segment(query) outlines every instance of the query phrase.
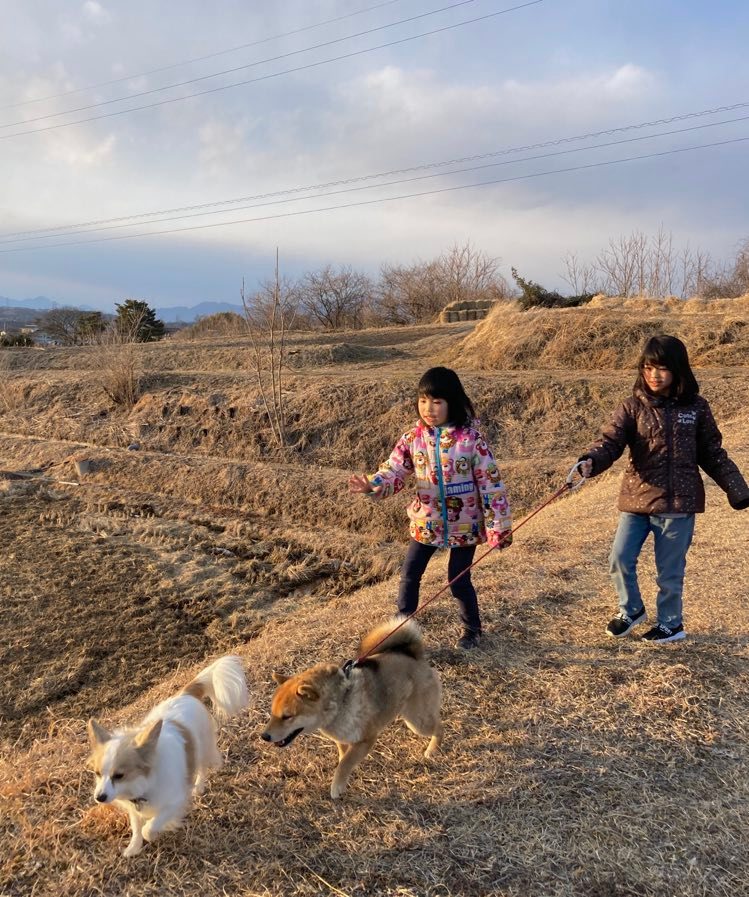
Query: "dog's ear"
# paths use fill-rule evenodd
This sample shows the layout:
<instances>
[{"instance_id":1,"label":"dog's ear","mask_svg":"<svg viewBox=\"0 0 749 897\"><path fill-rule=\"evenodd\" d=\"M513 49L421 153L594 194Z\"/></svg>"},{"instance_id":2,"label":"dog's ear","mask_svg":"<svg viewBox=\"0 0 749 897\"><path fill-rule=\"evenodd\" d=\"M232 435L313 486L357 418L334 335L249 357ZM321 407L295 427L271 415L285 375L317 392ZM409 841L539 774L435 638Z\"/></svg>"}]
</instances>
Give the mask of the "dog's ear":
<instances>
[{"instance_id":1,"label":"dog's ear","mask_svg":"<svg viewBox=\"0 0 749 897\"><path fill-rule=\"evenodd\" d=\"M297 688L296 692L298 696L313 701L318 700L320 696L317 690L310 683L302 682Z\"/></svg>"},{"instance_id":2,"label":"dog's ear","mask_svg":"<svg viewBox=\"0 0 749 897\"><path fill-rule=\"evenodd\" d=\"M111 733L107 730L96 720L91 718L88 723L87 727L88 731L89 739L92 749L101 744L111 739Z\"/></svg>"},{"instance_id":3,"label":"dog's ear","mask_svg":"<svg viewBox=\"0 0 749 897\"><path fill-rule=\"evenodd\" d=\"M138 736L136 742L138 753L145 761L149 760L152 755L155 748L162 728L163 720L158 719L147 732Z\"/></svg>"},{"instance_id":4,"label":"dog's ear","mask_svg":"<svg viewBox=\"0 0 749 897\"><path fill-rule=\"evenodd\" d=\"M285 683L290 677L276 671L272 671L271 675L273 680L279 685Z\"/></svg>"}]
</instances>

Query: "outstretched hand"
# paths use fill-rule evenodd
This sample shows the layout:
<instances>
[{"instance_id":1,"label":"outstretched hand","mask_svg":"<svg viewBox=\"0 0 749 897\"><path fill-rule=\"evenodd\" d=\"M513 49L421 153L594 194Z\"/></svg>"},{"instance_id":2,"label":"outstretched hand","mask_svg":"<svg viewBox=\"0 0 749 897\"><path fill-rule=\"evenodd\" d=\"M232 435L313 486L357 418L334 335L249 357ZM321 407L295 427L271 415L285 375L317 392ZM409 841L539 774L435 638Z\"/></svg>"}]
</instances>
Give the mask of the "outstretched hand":
<instances>
[{"instance_id":1,"label":"outstretched hand","mask_svg":"<svg viewBox=\"0 0 749 897\"><path fill-rule=\"evenodd\" d=\"M352 475L349 480L349 491L352 493L359 493L366 494L370 493L377 494L381 491L381 486L373 487L371 483L366 475Z\"/></svg>"},{"instance_id":2,"label":"outstretched hand","mask_svg":"<svg viewBox=\"0 0 749 897\"><path fill-rule=\"evenodd\" d=\"M588 458L580 462L580 473L583 478L591 478L593 469L593 464L592 460Z\"/></svg>"}]
</instances>

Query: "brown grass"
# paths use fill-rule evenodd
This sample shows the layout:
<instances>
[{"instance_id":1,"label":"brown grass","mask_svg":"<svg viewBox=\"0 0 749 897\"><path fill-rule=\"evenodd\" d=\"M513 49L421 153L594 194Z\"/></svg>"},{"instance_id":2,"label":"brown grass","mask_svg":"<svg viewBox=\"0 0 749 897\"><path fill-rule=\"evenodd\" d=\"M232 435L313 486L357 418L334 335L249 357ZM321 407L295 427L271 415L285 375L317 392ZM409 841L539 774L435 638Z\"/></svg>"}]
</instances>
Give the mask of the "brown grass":
<instances>
[{"instance_id":1,"label":"brown grass","mask_svg":"<svg viewBox=\"0 0 749 897\"><path fill-rule=\"evenodd\" d=\"M0 893L15 897L172 894L187 897L340 895L404 897L734 897L749 893L747 705L749 701L746 514L731 513L720 490L708 482L708 502L689 559L685 599L687 642L659 650L602 636L613 602L606 574L619 474L615 470L549 507L519 532L512 548L483 562L474 574L487 633L483 649L465 657L450 647L460 630L452 599L440 598L422 616L430 655L444 682L445 751L429 766L423 761L423 740L394 724L363 763L341 803L327 797L336 750L315 736L304 736L288 750L276 750L258 740L270 704L272 668L296 671L320 659L340 661L354 653L359 635L393 611L404 531L403 498L378 507L345 498L345 477L378 461L411 418L414 382L424 368L449 356L467 329L447 326L338 335L306 348L352 345L383 350L386 359L301 369L289 383L289 403L308 444L291 458L267 455L252 390L228 364L245 347L209 342L139 349L151 372L144 397L130 412L115 412L80 389L90 359L86 351L13 355L21 402L0 414L0 471L34 471L31 479L0 478L0 604L10 637L0 649L6 680L0 736ZM94 713L115 724L138 718L212 658L231 649L246 659L251 709L221 732L228 765L213 777L182 831L166 835L131 862L119 856L128 839L124 817L93 804L91 775L85 768L85 719ZM487 343L468 356L465 341L459 370L479 408L518 510L549 494L615 402L631 389L632 369L479 371ZM746 471L749 464L746 367L733 364L699 371L733 455ZM443 585L446 559L438 557L425 576L424 597ZM650 547L641 560L643 591L651 614L654 576ZM707 315L689 313L704 334L720 331L714 304ZM84 449L93 470L77 482L72 461ZM142 445L135 453L123 448L135 437ZM560 331L570 318L565 311L555 318Z\"/></svg>"},{"instance_id":2,"label":"brown grass","mask_svg":"<svg viewBox=\"0 0 749 897\"><path fill-rule=\"evenodd\" d=\"M395 725L360 768L345 799L336 804L327 797L335 750L313 737L303 738L285 753L257 741L269 703L271 668L298 669L320 658L337 660L352 653L359 633L391 611L393 582L333 602L301 604L291 620L278 620L244 648L252 694L251 711L222 734L229 764L213 780L182 832L168 835L133 862L117 856L127 840L123 819L91 803L83 720L50 717L50 734L24 750L7 752L0 773L6 843L10 846L0 882L4 894L224 894L470 895L734 895L746 893L747 781L747 611L740 595L749 570L740 515L729 515L715 490L692 557L687 600L688 643L672 648L650 651L633 640L612 644L601 633L612 604L603 572L614 519L612 509L618 478L611 476L571 499L563 500L529 525L511 550L476 570L488 633L486 649L466 659L448 647L457 626L451 602L439 601L424 617L432 658L445 684L446 745L443 755L429 767L421 760L422 741ZM115 722L135 716L190 677L192 666L173 674L159 669L166 681L119 713L106 705L91 707ZM434 591L444 574L439 563L429 573L425 591ZM642 579L652 580L652 565L646 554Z\"/></svg>"},{"instance_id":3,"label":"brown grass","mask_svg":"<svg viewBox=\"0 0 749 897\"><path fill-rule=\"evenodd\" d=\"M584 307L550 311L542 308L525 312L509 311L498 305L456 349L451 357L452 363L484 369L552 369L589 370L635 368L644 339L661 332L679 336L688 346L692 363L699 367L745 365L749 364L749 298L709 302L697 300L602 300Z\"/></svg>"}]
</instances>

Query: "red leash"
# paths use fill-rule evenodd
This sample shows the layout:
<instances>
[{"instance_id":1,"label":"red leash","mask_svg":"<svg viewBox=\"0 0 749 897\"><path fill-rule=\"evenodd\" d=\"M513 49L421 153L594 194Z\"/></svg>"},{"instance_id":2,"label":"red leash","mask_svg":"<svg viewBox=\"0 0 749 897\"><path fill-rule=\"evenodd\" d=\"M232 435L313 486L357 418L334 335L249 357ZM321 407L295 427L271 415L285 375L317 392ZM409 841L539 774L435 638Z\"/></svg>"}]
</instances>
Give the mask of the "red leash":
<instances>
[{"instance_id":1,"label":"red leash","mask_svg":"<svg viewBox=\"0 0 749 897\"><path fill-rule=\"evenodd\" d=\"M515 527L503 534L499 544L490 548L470 565L451 580L437 592L419 605L415 611L408 615L370 649L358 658L353 665L358 665L371 655L396 632L422 610L448 589L462 576L482 561L497 548L501 548L502 542L512 535L546 507L566 492L573 491L586 481L582 477L577 483L573 483L574 472L579 469L580 461L571 468L564 485L542 504L535 509L528 515Z\"/></svg>"}]
</instances>

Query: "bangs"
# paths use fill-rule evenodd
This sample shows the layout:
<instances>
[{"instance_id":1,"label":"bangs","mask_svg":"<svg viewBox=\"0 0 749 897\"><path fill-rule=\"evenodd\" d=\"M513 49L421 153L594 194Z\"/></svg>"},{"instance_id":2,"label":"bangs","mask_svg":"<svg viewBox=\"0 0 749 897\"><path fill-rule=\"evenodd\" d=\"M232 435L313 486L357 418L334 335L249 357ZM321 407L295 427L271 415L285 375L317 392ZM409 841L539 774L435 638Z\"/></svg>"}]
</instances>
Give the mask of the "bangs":
<instances>
[{"instance_id":1,"label":"bangs","mask_svg":"<svg viewBox=\"0 0 749 897\"><path fill-rule=\"evenodd\" d=\"M456 384L450 382L450 378L445 376L440 368L434 368L427 371L422 377L418 384L417 388L419 396L423 396L436 399L444 399L448 400L458 394L460 390L456 388Z\"/></svg>"},{"instance_id":2,"label":"bangs","mask_svg":"<svg viewBox=\"0 0 749 897\"><path fill-rule=\"evenodd\" d=\"M672 370L672 361L670 364L666 347L658 340L649 340L642 353L640 360L640 369L648 364L666 368Z\"/></svg>"}]
</instances>

